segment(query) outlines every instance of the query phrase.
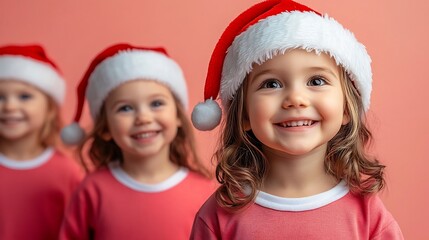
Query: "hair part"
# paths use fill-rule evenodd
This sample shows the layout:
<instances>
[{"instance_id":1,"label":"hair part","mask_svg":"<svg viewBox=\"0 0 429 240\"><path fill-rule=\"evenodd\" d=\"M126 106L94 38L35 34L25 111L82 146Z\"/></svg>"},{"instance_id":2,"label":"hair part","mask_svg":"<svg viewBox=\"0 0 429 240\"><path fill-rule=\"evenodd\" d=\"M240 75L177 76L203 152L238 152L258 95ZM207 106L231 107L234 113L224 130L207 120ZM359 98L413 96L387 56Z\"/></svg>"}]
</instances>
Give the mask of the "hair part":
<instances>
[{"instance_id":1,"label":"hair part","mask_svg":"<svg viewBox=\"0 0 429 240\"><path fill-rule=\"evenodd\" d=\"M248 116L245 103L248 81L245 79L226 109L226 115L221 124L223 130L219 140L218 147L212 159L217 161L216 178L221 185L216 192L216 199L219 205L229 211L240 211L254 201L267 173L267 167L269 163L262 151L262 144L253 134L252 130L246 131L244 124ZM342 86L345 100L345 112L350 118L350 122L342 126L336 136L328 142L327 154L325 160L325 169L327 173L333 176L338 180L344 180L352 192L363 195L375 193L383 189L385 185L383 174L385 166L381 165L377 159L369 157L366 153L366 148L373 137L365 124L365 114L360 96L344 69L340 66Z\"/></svg>"}]
</instances>

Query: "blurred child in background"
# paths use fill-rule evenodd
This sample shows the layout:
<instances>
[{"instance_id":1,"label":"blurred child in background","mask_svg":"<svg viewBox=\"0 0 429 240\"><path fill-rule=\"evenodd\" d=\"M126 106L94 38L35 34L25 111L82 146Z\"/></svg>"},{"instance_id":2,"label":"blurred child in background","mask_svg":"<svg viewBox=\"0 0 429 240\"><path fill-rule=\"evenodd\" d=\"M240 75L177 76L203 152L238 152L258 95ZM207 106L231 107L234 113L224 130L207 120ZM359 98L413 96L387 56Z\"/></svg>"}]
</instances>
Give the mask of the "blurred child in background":
<instances>
[{"instance_id":1,"label":"blurred child in background","mask_svg":"<svg viewBox=\"0 0 429 240\"><path fill-rule=\"evenodd\" d=\"M83 135L77 124L82 112L85 93L94 123L93 129L80 145L81 155L89 144L89 156L96 170L85 179L77 191L66 214L59 239L189 239L192 223L197 210L213 191L208 172L198 157L196 152L192 126L186 115L188 100L186 83L181 68L162 48L149 48L132 46L128 44L117 44L109 47L97 55L88 68L78 88L78 109L74 124L64 130L62 137L67 143L79 143Z\"/></svg>"},{"instance_id":2,"label":"blurred child in background","mask_svg":"<svg viewBox=\"0 0 429 240\"><path fill-rule=\"evenodd\" d=\"M56 65L47 57L42 47L37 45L28 45L26 46L6 46L0 47L0 239L23 239L42 240L57 239L66 206L73 191L83 176L83 171L76 163L59 152L59 133L61 128L60 113L60 106L64 101L66 84Z\"/></svg>"}]
</instances>

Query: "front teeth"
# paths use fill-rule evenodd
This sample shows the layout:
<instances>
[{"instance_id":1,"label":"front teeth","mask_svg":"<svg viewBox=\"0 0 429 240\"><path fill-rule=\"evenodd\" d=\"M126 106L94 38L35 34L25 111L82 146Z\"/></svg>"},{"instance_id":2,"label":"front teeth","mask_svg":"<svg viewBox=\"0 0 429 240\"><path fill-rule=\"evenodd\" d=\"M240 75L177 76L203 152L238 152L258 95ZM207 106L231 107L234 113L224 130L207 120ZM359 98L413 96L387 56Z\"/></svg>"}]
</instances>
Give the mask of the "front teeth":
<instances>
[{"instance_id":1,"label":"front teeth","mask_svg":"<svg viewBox=\"0 0 429 240\"><path fill-rule=\"evenodd\" d=\"M7 124L11 124L16 123L21 121L21 119L1 119L0 121L3 123Z\"/></svg>"},{"instance_id":2,"label":"front teeth","mask_svg":"<svg viewBox=\"0 0 429 240\"><path fill-rule=\"evenodd\" d=\"M135 138L140 139L148 138L153 136L156 135L156 132L146 132L148 133L143 133L135 135Z\"/></svg>"},{"instance_id":3,"label":"front teeth","mask_svg":"<svg viewBox=\"0 0 429 240\"><path fill-rule=\"evenodd\" d=\"M280 124L284 127L293 127L308 126L312 125L313 121L311 120L302 120L298 121L292 121Z\"/></svg>"}]
</instances>

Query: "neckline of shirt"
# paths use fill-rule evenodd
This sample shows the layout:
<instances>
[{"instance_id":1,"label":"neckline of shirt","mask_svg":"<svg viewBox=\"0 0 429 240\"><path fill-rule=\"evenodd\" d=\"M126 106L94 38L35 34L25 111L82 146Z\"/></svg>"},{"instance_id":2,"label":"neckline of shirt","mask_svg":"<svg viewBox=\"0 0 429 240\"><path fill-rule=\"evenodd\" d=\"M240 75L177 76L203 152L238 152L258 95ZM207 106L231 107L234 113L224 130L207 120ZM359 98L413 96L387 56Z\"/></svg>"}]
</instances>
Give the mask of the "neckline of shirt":
<instances>
[{"instance_id":1,"label":"neckline of shirt","mask_svg":"<svg viewBox=\"0 0 429 240\"><path fill-rule=\"evenodd\" d=\"M185 179L188 174L189 170L184 167L180 167L173 175L169 177L165 180L159 183L153 184L147 184L139 182L135 180L124 171L121 167L119 161L109 163L109 167L110 171L116 180L125 186L136 191L143 192L148 192L152 193L165 191L172 188L180 183Z\"/></svg>"},{"instance_id":2,"label":"neckline of shirt","mask_svg":"<svg viewBox=\"0 0 429 240\"><path fill-rule=\"evenodd\" d=\"M20 170L27 170L36 168L46 163L52 156L54 152L53 148L46 148L41 154L36 157L32 159L24 160L16 160L9 158L2 154L0 154L0 165L4 165L3 166L11 169Z\"/></svg>"},{"instance_id":3,"label":"neckline of shirt","mask_svg":"<svg viewBox=\"0 0 429 240\"><path fill-rule=\"evenodd\" d=\"M338 200L346 195L349 191L349 189L344 181L340 181L336 186L329 190L315 195L306 197L298 198L286 198L277 196L261 191L259 191L256 198L255 203L261 206L271 209L282 211L304 211L316 209L325 206Z\"/></svg>"}]
</instances>

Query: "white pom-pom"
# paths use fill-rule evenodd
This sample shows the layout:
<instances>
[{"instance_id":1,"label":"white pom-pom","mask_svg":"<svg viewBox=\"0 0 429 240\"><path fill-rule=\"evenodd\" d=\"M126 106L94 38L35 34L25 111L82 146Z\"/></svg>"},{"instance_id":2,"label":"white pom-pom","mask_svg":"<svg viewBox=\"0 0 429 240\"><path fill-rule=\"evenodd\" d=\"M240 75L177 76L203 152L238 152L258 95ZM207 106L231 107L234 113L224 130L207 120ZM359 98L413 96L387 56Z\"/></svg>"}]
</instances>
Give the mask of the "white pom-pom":
<instances>
[{"instance_id":1,"label":"white pom-pom","mask_svg":"<svg viewBox=\"0 0 429 240\"><path fill-rule=\"evenodd\" d=\"M191 115L191 119L193 124L198 130L205 131L211 130L215 128L215 127L219 125L221 119L222 111L217 102L210 99L209 99L202 103L198 103L194 108Z\"/></svg>"},{"instance_id":2,"label":"white pom-pom","mask_svg":"<svg viewBox=\"0 0 429 240\"><path fill-rule=\"evenodd\" d=\"M76 145L81 142L84 138L85 137L85 133L83 129L78 125L79 124L75 122L67 126L62 129L60 134L63 142L68 145Z\"/></svg>"}]
</instances>

